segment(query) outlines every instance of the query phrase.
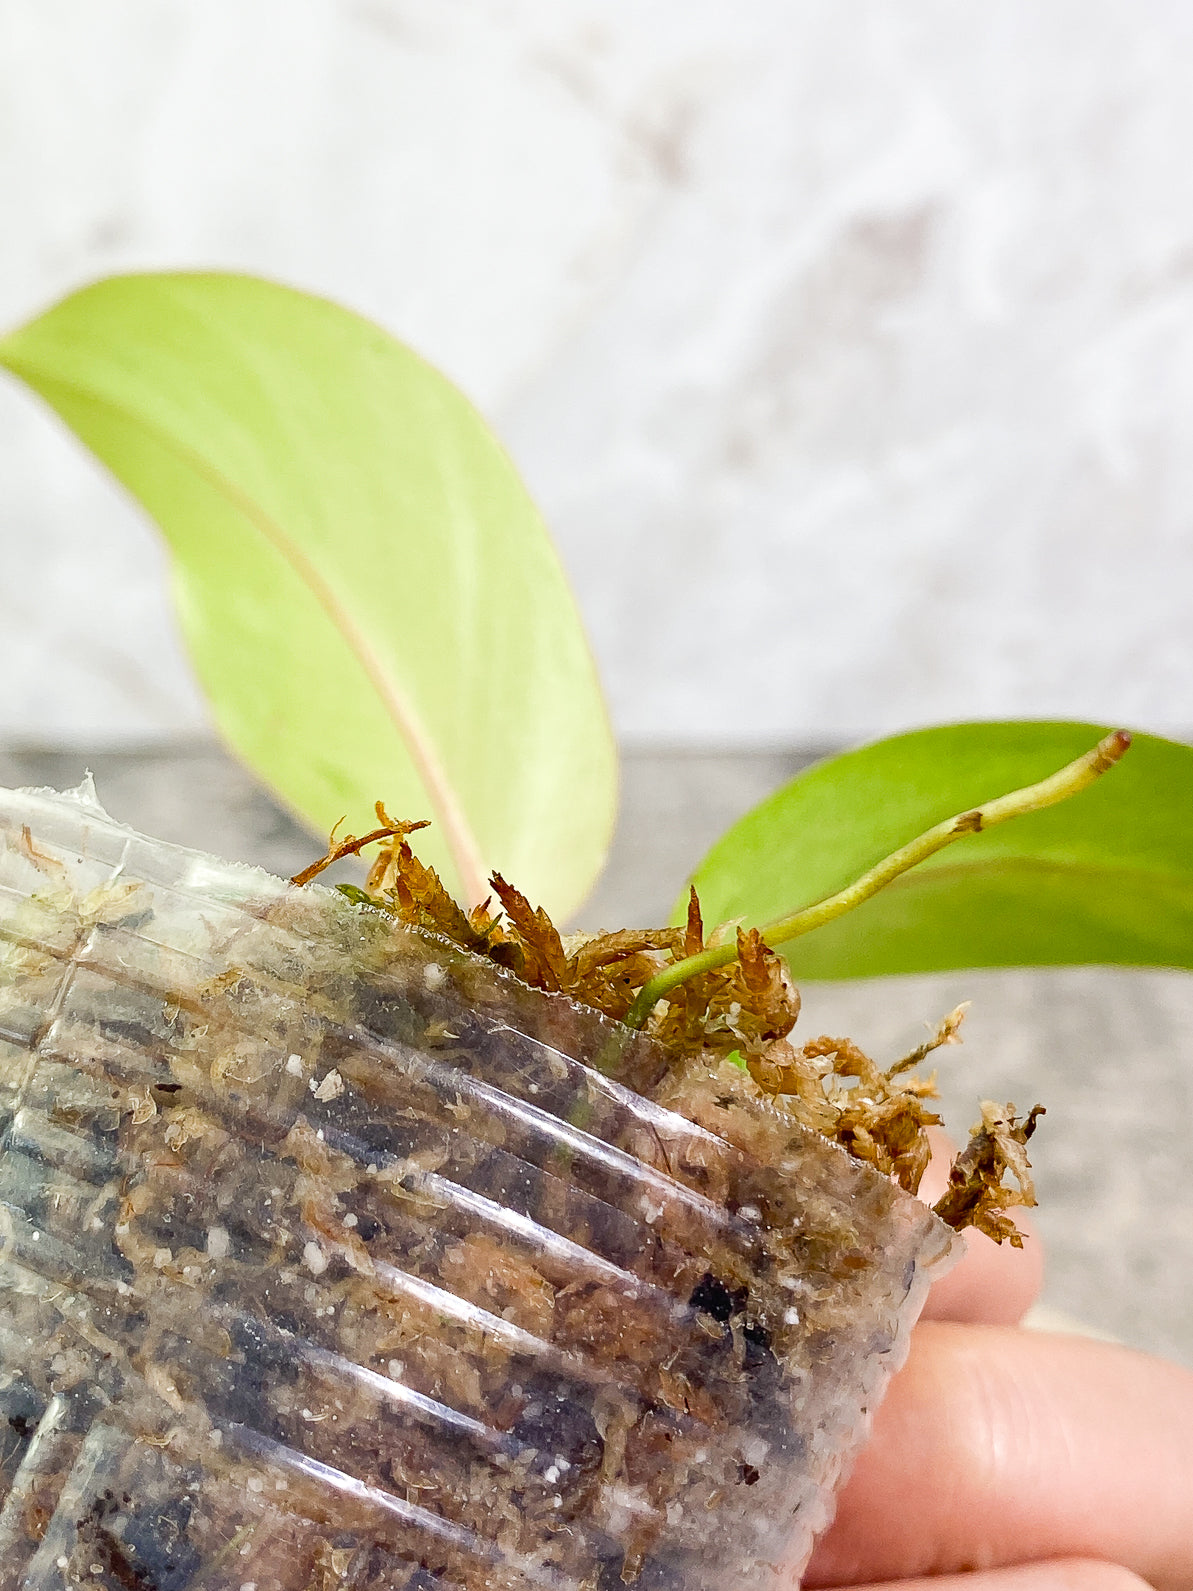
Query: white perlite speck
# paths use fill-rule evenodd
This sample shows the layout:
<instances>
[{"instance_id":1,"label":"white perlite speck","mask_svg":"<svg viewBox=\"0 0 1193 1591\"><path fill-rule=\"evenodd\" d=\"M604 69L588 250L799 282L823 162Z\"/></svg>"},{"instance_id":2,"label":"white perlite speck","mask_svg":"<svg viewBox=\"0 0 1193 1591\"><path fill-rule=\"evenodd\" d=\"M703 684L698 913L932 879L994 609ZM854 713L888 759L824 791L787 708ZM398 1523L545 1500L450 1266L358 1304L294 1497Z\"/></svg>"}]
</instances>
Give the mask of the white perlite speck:
<instances>
[{"instance_id":1,"label":"white perlite speck","mask_svg":"<svg viewBox=\"0 0 1193 1591\"><path fill-rule=\"evenodd\" d=\"M342 1077L338 1070L332 1069L313 1090L315 1098L322 1102L327 1102L337 1099L345 1090L345 1085Z\"/></svg>"}]
</instances>

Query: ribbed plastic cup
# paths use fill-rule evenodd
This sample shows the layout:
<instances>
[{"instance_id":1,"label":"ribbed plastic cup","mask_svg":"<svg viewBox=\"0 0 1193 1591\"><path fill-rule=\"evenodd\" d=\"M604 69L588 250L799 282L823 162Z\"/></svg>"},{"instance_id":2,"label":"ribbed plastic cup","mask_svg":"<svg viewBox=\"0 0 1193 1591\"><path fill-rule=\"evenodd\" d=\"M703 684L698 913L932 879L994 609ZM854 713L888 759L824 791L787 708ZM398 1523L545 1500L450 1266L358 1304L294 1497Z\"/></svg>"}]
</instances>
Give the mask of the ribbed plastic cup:
<instances>
[{"instance_id":1,"label":"ribbed plastic cup","mask_svg":"<svg viewBox=\"0 0 1193 1591\"><path fill-rule=\"evenodd\" d=\"M766 1591L797 1576L934 1278L947 1265L953 1235L920 1203L751 1095L735 1068L688 1077L659 1046L568 1000L530 990L492 965L314 887L298 891L265 874L144 839L110 820L88 790L0 794L0 1591L621 1591Z\"/></svg>"}]
</instances>

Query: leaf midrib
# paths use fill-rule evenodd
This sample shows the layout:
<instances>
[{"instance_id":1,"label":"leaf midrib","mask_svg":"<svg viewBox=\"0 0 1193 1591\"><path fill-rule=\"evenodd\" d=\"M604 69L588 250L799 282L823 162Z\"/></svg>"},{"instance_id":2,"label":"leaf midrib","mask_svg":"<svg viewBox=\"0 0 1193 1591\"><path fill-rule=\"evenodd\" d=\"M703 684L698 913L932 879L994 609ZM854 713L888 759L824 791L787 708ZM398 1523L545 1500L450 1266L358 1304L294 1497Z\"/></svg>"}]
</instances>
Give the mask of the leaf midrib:
<instances>
[{"instance_id":1,"label":"leaf midrib","mask_svg":"<svg viewBox=\"0 0 1193 1591\"><path fill-rule=\"evenodd\" d=\"M466 817L440 761L433 742L413 704L354 623L332 588L274 518L250 495L194 449L178 441L126 405L114 401L89 386L56 377L29 378L24 371L37 372L37 366L12 357L0 341L0 362L37 390L51 389L108 410L141 430L210 485L238 510L300 578L375 688L398 733L405 742L440 824L470 905L485 898L487 871L476 835ZM137 501L135 492L121 481L122 488Z\"/></svg>"}]
</instances>

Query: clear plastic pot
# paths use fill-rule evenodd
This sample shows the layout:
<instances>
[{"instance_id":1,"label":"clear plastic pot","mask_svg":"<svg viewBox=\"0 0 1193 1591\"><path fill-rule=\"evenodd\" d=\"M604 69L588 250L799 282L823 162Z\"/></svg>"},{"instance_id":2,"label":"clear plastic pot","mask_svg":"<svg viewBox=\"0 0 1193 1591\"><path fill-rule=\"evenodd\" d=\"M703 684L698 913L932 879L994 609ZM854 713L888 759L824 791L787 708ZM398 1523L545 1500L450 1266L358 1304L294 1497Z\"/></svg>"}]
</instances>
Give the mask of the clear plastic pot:
<instances>
[{"instance_id":1,"label":"clear plastic pot","mask_svg":"<svg viewBox=\"0 0 1193 1591\"><path fill-rule=\"evenodd\" d=\"M298 891L264 874L145 840L111 821L88 791L0 793L0 1591L471 1591L553 1587L755 1591L796 1573L830 1514L832 1492L905 1348L928 1285L948 1261L953 1235L915 1199L754 1098L737 1069L678 1068L658 1046L563 998L535 993L491 965L315 887Z\"/></svg>"}]
</instances>

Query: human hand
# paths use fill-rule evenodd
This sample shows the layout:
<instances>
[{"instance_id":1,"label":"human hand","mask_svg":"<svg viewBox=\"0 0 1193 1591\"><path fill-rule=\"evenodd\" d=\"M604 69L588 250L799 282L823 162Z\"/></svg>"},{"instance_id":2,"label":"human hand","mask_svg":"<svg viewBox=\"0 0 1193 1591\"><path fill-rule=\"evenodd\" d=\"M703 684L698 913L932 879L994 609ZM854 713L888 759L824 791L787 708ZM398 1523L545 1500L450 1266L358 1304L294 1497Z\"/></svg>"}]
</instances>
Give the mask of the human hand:
<instances>
[{"instance_id":1,"label":"human hand","mask_svg":"<svg viewBox=\"0 0 1193 1591\"><path fill-rule=\"evenodd\" d=\"M1174 1365L1099 1341L1020 1330L1015 1325L1037 1293L1042 1263L1037 1240L1020 1250L1000 1249L980 1235L970 1235L967 1256L933 1291L907 1361L875 1418L874 1432L840 1498L836 1521L819 1546L804 1579L804 1587L866 1587L868 1591L1128 1591L1193 1591L1193 1375Z\"/></svg>"}]
</instances>

